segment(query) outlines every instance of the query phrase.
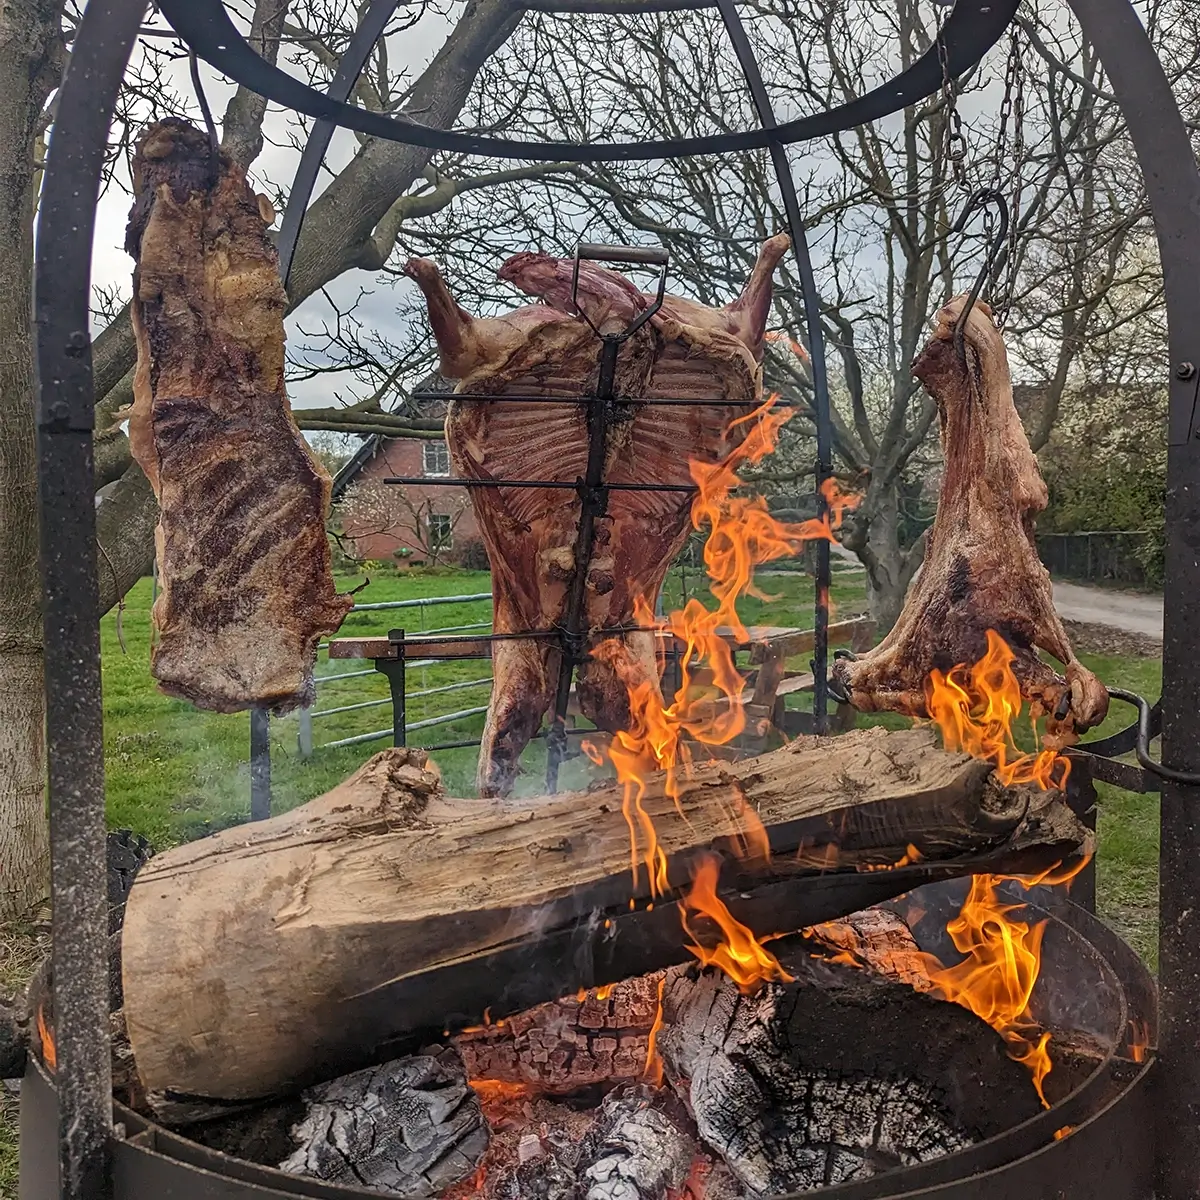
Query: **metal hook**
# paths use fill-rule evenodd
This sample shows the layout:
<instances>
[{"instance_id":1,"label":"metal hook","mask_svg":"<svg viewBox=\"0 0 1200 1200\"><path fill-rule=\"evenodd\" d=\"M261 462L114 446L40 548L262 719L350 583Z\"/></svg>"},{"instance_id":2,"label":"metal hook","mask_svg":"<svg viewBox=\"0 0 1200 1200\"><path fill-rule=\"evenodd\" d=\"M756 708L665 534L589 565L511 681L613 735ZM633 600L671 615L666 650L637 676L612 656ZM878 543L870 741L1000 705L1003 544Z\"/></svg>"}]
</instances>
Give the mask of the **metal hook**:
<instances>
[{"instance_id":1,"label":"metal hook","mask_svg":"<svg viewBox=\"0 0 1200 1200\"><path fill-rule=\"evenodd\" d=\"M998 231L993 239L984 263L954 328L954 343L956 352L965 364L965 327L970 314L1006 242L1010 226L1010 212L1007 200L999 190L992 188L983 188L972 195L952 230L956 234L964 233L970 220L978 209L993 206L997 209L1000 219Z\"/></svg>"},{"instance_id":2,"label":"metal hook","mask_svg":"<svg viewBox=\"0 0 1200 1200\"><path fill-rule=\"evenodd\" d=\"M193 50L189 55L189 62L191 78L203 117L208 135L210 147L210 182L214 188L220 177L220 141L212 113L204 91L200 75L197 55Z\"/></svg>"}]
</instances>

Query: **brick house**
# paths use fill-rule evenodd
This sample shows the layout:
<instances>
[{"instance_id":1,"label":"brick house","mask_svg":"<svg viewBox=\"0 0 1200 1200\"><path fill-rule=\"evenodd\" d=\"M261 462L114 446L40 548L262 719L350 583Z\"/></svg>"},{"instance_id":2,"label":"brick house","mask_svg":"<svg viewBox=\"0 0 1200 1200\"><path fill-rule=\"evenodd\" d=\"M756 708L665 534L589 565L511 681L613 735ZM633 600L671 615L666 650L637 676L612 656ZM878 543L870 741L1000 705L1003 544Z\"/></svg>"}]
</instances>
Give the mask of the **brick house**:
<instances>
[{"instance_id":1,"label":"brick house","mask_svg":"<svg viewBox=\"0 0 1200 1200\"><path fill-rule=\"evenodd\" d=\"M418 564L433 561L484 564L482 545L467 489L449 484L391 485L382 482L389 477L451 479L453 469L444 439L388 438L378 435L366 438L355 454L335 476L332 495L343 530L360 559ZM446 405L443 388L427 384L414 394L415 416L436 419L444 417Z\"/></svg>"}]
</instances>

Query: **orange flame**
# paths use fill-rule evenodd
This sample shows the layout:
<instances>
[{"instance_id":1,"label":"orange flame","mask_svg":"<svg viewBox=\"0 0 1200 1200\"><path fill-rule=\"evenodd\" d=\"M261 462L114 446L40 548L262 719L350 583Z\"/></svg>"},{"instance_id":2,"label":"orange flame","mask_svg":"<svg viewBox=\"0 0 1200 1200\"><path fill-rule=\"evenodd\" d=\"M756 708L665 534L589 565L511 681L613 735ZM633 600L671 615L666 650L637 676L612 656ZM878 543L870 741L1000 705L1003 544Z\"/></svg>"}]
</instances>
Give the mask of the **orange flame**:
<instances>
[{"instance_id":1,"label":"orange flame","mask_svg":"<svg viewBox=\"0 0 1200 1200\"><path fill-rule=\"evenodd\" d=\"M1064 787L1070 767L1069 761L1051 749L1028 755L1017 749L1013 737L1013 723L1023 707L1020 687L1012 670L1013 652L996 631L987 630L988 650L975 665L959 664L945 674L934 668L926 684L927 709L939 727L947 750L961 750L974 757L994 763L998 779L1006 785L1033 783L1044 789ZM1055 767L1061 768L1055 779Z\"/></svg>"},{"instance_id":2,"label":"orange flame","mask_svg":"<svg viewBox=\"0 0 1200 1200\"><path fill-rule=\"evenodd\" d=\"M750 929L736 920L716 892L720 863L714 855L704 855L694 873L692 887L681 903L681 918L686 932L693 941L688 948L704 966L712 965L717 967L738 985L744 994L751 994L763 983L769 981L789 982L794 978L786 972L777 958L766 949ZM689 919L689 914L706 917L719 927L722 937L714 949L706 949Z\"/></svg>"},{"instance_id":3,"label":"orange flame","mask_svg":"<svg viewBox=\"0 0 1200 1200\"><path fill-rule=\"evenodd\" d=\"M790 409L776 409L778 396L771 396L763 405L730 423L729 431L751 425L740 445L721 463L690 462L689 468L698 490L691 513L695 529L710 528L703 555L717 606L711 611L695 597L659 623L645 597L635 600L636 623L666 630L683 648L679 659L680 683L670 704L632 663L624 643L612 639L595 647L594 656L609 663L628 689L630 726L614 736L606 752L624 789L623 811L631 833L631 867L635 888L644 865L652 898L668 890L667 862L644 804L647 776L656 769L666 771L665 792L679 804L678 764L691 762L692 745L726 746L745 729L744 678L735 665L732 643L746 643L750 636L735 607L743 595L763 596L753 585L755 567L795 553L802 544L815 539L834 540L833 529L858 498L841 494L831 479L821 486L829 510L821 517L794 524L781 523L770 515L765 497L736 497L732 493L742 482L737 473L741 466L758 462L775 449L781 427L794 415ZM746 854L770 856L766 832L744 795L734 795L731 808ZM696 668L706 662L711 684L699 685ZM584 749L597 762L601 752L591 744Z\"/></svg>"},{"instance_id":4,"label":"orange flame","mask_svg":"<svg viewBox=\"0 0 1200 1200\"><path fill-rule=\"evenodd\" d=\"M663 996L666 978L664 975L659 979L657 990L657 1006L654 1020L648 1036L647 1055L643 1073L645 1078L657 1086L662 1086L664 1070L662 1060L657 1048L657 1039L663 1024Z\"/></svg>"},{"instance_id":5,"label":"orange flame","mask_svg":"<svg viewBox=\"0 0 1200 1200\"><path fill-rule=\"evenodd\" d=\"M1133 1063L1140 1064L1145 1062L1149 1046L1149 1030L1146 1022L1131 1018L1130 1023L1129 1053Z\"/></svg>"},{"instance_id":6,"label":"orange flame","mask_svg":"<svg viewBox=\"0 0 1200 1200\"><path fill-rule=\"evenodd\" d=\"M1011 1057L1027 1066L1044 1107L1049 1107L1042 1085L1053 1066L1047 1048L1050 1034L1038 1030L1028 1016L1028 1005L1040 970L1041 948L1046 922L1031 924L1009 916L1021 906L1002 903L997 894L999 876L975 875L960 914L945 926L957 950L966 957L959 963L947 968L931 955L924 956L930 980L945 999L962 1005L993 1027L1005 1040Z\"/></svg>"},{"instance_id":7,"label":"orange flame","mask_svg":"<svg viewBox=\"0 0 1200 1200\"><path fill-rule=\"evenodd\" d=\"M39 1005L36 1017L36 1026L40 1041L43 1061L46 1067L52 1072L56 1071L56 1050L54 1040L44 1017L44 1005Z\"/></svg>"}]
</instances>

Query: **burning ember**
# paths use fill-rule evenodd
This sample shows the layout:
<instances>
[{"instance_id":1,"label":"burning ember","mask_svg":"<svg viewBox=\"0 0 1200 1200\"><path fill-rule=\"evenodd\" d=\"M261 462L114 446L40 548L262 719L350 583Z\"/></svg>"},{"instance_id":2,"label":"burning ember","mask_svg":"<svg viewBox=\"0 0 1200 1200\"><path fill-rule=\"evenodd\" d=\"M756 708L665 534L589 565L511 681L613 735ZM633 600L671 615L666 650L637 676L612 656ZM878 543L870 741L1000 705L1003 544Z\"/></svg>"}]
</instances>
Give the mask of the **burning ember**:
<instances>
[{"instance_id":1,"label":"burning ember","mask_svg":"<svg viewBox=\"0 0 1200 1200\"><path fill-rule=\"evenodd\" d=\"M1030 754L1018 750L1013 737L1013 724L1022 709L1021 689L1011 667L1016 658L999 633L987 630L988 651L975 665L959 664L945 674L934 668L926 683L927 709L943 735L946 750L960 750L993 764L998 778L1006 785L1033 783L1044 789L1064 787L1069 773L1070 762L1052 749Z\"/></svg>"}]
</instances>

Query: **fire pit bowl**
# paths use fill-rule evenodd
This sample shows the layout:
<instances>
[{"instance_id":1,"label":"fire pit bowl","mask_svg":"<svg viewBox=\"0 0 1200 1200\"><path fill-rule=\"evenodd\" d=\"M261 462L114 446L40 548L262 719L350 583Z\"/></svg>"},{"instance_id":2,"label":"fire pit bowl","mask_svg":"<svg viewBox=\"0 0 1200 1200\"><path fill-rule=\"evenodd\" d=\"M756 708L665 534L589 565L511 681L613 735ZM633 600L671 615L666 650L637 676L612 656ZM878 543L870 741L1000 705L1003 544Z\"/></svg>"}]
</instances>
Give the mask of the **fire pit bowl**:
<instances>
[{"instance_id":1,"label":"fire pit bowl","mask_svg":"<svg viewBox=\"0 0 1200 1200\"><path fill-rule=\"evenodd\" d=\"M1030 1006L1032 1015L1052 1033L1051 1049L1061 1048L1045 1088L1053 1106L995 1136L938 1159L885 1172L866 1180L819 1190L831 1200L931 1196L984 1200L1090 1199L1100 1178L1106 1200L1149 1200L1153 1192L1151 1120L1146 1083L1153 1066L1157 1019L1154 983L1136 955L1100 921L1052 888L1022 889L1008 882L1000 890L1005 899L1029 906L1022 919L1046 921L1041 970ZM154 1197L214 1200L291 1196L327 1198L380 1195L368 1189L330 1185L241 1160L197 1144L115 1103L114 1114L118 1135L111 1144L114 1200ZM33 1055L22 1086L20 1200L52 1200L57 1194L56 1100L53 1081ZM967 879L923 885L888 905L908 921L920 946L948 960L954 956L945 936L946 917L957 912L971 884Z\"/></svg>"}]
</instances>

